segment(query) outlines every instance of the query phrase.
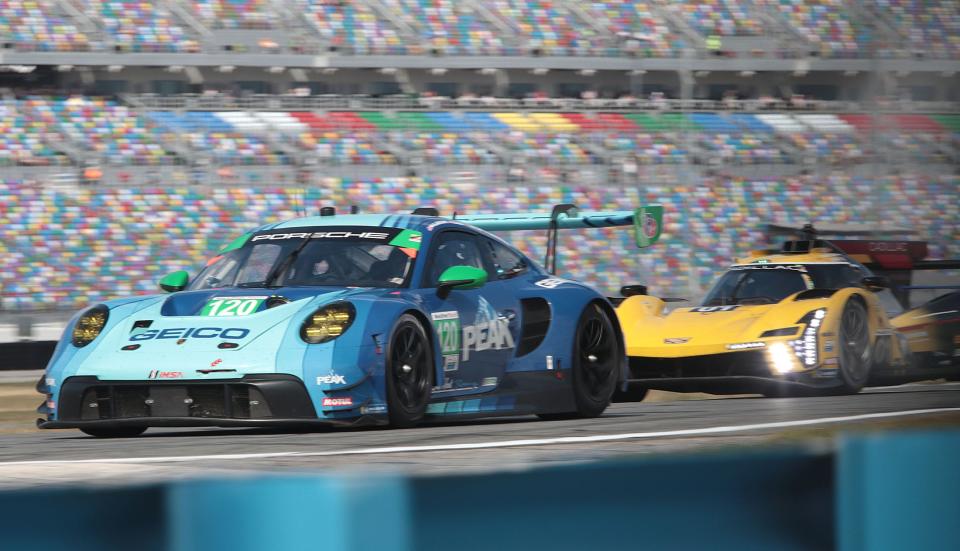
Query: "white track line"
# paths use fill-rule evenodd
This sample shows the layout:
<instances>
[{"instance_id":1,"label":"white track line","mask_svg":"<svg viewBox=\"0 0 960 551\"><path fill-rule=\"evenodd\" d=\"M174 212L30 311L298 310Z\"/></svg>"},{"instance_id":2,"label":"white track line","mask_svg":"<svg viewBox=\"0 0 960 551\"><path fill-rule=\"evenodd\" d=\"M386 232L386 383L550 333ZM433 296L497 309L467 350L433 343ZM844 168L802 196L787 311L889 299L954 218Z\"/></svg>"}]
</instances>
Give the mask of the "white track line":
<instances>
[{"instance_id":1,"label":"white track line","mask_svg":"<svg viewBox=\"0 0 960 551\"><path fill-rule=\"evenodd\" d=\"M960 412L960 407L951 407L864 414L848 416L741 425L724 426L664 431L573 437L564 437L423 446L412 446L364 448L319 452L280 452L241 454L92 459L74 460L45 460L0 462L0 466L100 463L126 463L133 464L244 459L262 459L292 457L320 457L463 450L588 443L641 439L718 434L830 424L941 413Z\"/></svg>"},{"instance_id":2,"label":"white track line","mask_svg":"<svg viewBox=\"0 0 960 551\"><path fill-rule=\"evenodd\" d=\"M891 393L888 391L937 391L952 390L960 387L960 383L954 382L945 382L947 383L935 382L928 383L920 382L915 382L897 385L870 387L864 389L862 393L866 394L877 393Z\"/></svg>"}]
</instances>

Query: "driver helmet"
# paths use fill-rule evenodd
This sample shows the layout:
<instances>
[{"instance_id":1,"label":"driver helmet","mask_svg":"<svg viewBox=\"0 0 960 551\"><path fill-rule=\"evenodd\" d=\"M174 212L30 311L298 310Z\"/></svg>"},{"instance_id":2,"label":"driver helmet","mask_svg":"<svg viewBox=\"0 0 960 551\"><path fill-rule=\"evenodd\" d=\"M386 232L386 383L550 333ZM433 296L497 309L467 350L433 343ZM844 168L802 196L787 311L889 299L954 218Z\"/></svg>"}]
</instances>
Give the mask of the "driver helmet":
<instances>
[{"instance_id":1,"label":"driver helmet","mask_svg":"<svg viewBox=\"0 0 960 551\"><path fill-rule=\"evenodd\" d=\"M319 276L327 274L330 268L330 262L325 258L320 258L315 261L312 266L311 271L311 276Z\"/></svg>"}]
</instances>

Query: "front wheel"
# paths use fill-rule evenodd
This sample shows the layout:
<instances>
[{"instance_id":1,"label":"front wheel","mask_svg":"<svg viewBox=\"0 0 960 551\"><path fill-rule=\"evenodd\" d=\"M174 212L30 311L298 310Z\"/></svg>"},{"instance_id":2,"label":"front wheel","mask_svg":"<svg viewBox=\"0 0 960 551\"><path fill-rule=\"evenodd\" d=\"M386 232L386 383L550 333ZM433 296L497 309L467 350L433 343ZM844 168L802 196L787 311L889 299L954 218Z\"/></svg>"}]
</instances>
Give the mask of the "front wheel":
<instances>
[{"instance_id":1,"label":"front wheel","mask_svg":"<svg viewBox=\"0 0 960 551\"><path fill-rule=\"evenodd\" d=\"M433 369L432 350L428 337L421 323L413 315L405 314L398 319L393 329L389 340L386 367L386 394L388 410L388 418L391 426L403 428L413 426L422 419L425 413L431 390L431 374Z\"/></svg>"},{"instance_id":2,"label":"front wheel","mask_svg":"<svg viewBox=\"0 0 960 551\"><path fill-rule=\"evenodd\" d=\"M839 352L839 373L842 384L833 391L840 394L856 394L864 387L870 375L871 357L870 331L867 310L863 302L857 299L851 299L846 304L842 313L838 328Z\"/></svg>"},{"instance_id":3,"label":"front wheel","mask_svg":"<svg viewBox=\"0 0 960 551\"><path fill-rule=\"evenodd\" d=\"M623 358L619 341L612 321L605 311L595 302L585 308L579 320L574 341L572 373L572 389L576 411L567 413L541 415L543 419L578 418L590 418L600 416L610 403L621 371Z\"/></svg>"},{"instance_id":4,"label":"front wheel","mask_svg":"<svg viewBox=\"0 0 960 551\"><path fill-rule=\"evenodd\" d=\"M130 426L128 427L105 428L103 427L90 427L80 428L81 432L94 437L101 438L129 438L138 436L145 432L148 427L136 426Z\"/></svg>"}]
</instances>

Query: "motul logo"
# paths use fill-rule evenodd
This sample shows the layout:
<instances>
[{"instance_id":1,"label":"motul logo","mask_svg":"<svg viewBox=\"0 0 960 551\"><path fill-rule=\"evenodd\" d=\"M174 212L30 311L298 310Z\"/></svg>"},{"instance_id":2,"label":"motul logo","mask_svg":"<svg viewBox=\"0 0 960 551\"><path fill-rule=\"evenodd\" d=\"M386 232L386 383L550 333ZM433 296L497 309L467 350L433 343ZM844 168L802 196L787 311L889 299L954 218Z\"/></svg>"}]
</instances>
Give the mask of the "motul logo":
<instances>
[{"instance_id":1,"label":"motul logo","mask_svg":"<svg viewBox=\"0 0 960 551\"><path fill-rule=\"evenodd\" d=\"M351 397L344 397L340 398L322 398L322 407L331 407L352 406L353 402Z\"/></svg>"}]
</instances>

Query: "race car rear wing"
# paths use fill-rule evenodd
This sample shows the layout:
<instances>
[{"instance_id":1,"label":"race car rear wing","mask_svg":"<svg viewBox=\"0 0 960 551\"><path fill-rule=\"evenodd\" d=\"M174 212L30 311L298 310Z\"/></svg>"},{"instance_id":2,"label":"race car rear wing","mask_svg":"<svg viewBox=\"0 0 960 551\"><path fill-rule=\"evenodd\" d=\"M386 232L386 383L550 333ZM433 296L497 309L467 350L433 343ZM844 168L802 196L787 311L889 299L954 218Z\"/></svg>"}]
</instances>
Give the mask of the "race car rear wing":
<instances>
[{"instance_id":1,"label":"race car rear wing","mask_svg":"<svg viewBox=\"0 0 960 551\"><path fill-rule=\"evenodd\" d=\"M784 242L781 253L802 253L817 248L827 248L843 256L851 262L868 269L875 274L887 278L890 289L894 296L905 308L909 307L909 291L915 289L947 289L958 288L953 285L923 286L911 285L913 272L920 270L960 270L960 259L924 260L928 254L928 246L926 242L906 239L823 239L823 235L829 233L843 235L874 235L881 233L887 236L908 233L907 230L896 228L882 230L874 229L826 229L808 224L800 228L792 228L793 233L799 233L803 239ZM784 231L791 228L770 224L771 229Z\"/></svg>"},{"instance_id":2,"label":"race car rear wing","mask_svg":"<svg viewBox=\"0 0 960 551\"><path fill-rule=\"evenodd\" d=\"M461 216L456 219L488 231L548 230L548 240L544 266L550 273L556 273L559 254L557 250L558 230L626 226L634 226L636 246L643 248L654 244L661 234L663 208L659 205L644 206L632 211L581 212L572 204L555 205L550 214L497 214Z\"/></svg>"},{"instance_id":3,"label":"race car rear wing","mask_svg":"<svg viewBox=\"0 0 960 551\"><path fill-rule=\"evenodd\" d=\"M550 273L556 273L557 259L558 230L626 226L633 226L637 247L643 248L653 245L659 239L662 229L663 207L657 204L643 206L631 211L589 211L581 212L574 204L560 204L553 207L551 213L516 213L456 215L452 218L487 231L548 230L547 251L543 265ZM414 210L415 214L427 214L427 208ZM436 211L432 210L430 214L435 215Z\"/></svg>"}]
</instances>

